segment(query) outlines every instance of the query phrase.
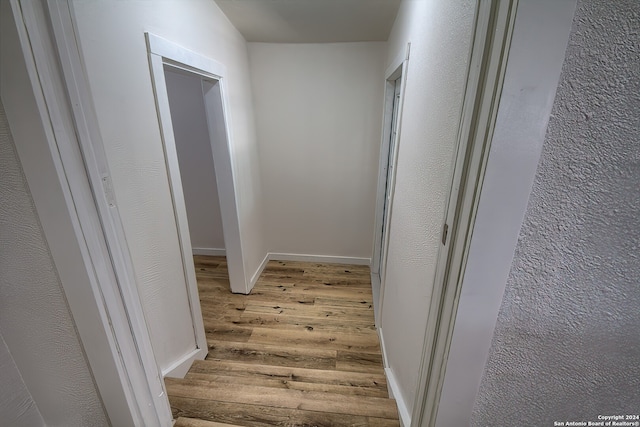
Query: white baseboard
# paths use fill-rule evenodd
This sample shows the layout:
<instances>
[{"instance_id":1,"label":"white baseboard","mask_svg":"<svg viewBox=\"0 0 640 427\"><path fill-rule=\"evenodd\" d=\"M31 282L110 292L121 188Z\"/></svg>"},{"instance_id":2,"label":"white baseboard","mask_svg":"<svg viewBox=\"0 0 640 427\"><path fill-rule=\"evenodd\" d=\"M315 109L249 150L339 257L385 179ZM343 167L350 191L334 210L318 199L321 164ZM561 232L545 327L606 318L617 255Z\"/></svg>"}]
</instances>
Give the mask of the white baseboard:
<instances>
[{"instance_id":1,"label":"white baseboard","mask_svg":"<svg viewBox=\"0 0 640 427\"><path fill-rule=\"evenodd\" d=\"M208 350L207 348L201 349L202 348L197 348L176 361L171 365L167 368L162 370L163 377L180 378L184 378L186 374L190 368L194 360L204 360L207 354Z\"/></svg>"},{"instance_id":2,"label":"white baseboard","mask_svg":"<svg viewBox=\"0 0 640 427\"><path fill-rule=\"evenodd\" d=\"M386 348L383 332L381 327L375 327L379 338L382 357L383 367L385 371L385 376L387 376L387 370L389 366L387 357ZM393 390L391 387L391 383L387 377L387 387L389 395L393 397Z\"/></svg>"},{"instance_id":3,"label":"white baseboard","mask_svg":"<svg viewBox=\"0 0 640 427\"><path fill-rule=\"evenodd\" d=\"M370 265L371 258L346 257L319 255L298 254L282 253L267 253L265 257L248 284L248 291L252 289L270 260L291 261L299 261L325 263L345 264L364 265ZM192 248L193 255L218 256L226 256L226 250L214 248Z\"/></svg>"},{"instance_id":4,"label":"white baseboard","mask_svg":"<svg viewBox=\"0 0 640 427\"><path fill-rule=\"evenodd\" d=\"M401 426L405 427L409 427L411 424L411 416L406 405L405 401L400 392L400 390L392 370L389 368L384 369L388 384L391 390L390 395L391 398L395 399L398 409L400 422Z\"/></svg>"},{"instance_id":5,"label":"white baseboard","mask_svg":"<svg viewBox=\"0 0 640 427\"><path fill-rule=\"evenodd\" d=\"M260 266L259 266L257 270L252 277L249 284L249 292L251 291L265 268L267 264L270 259L270 254L266 254Z\"/></svg>"},{"instance_id":6,"label":"white baseboard","mask_svg":"<svg viewBox=\"0 0 640 427\"><path fill-rule=\"evenodd\" d=\"M223 248L192 248L192 254L194 255L215 256L226 256L226 250Z\"/></svg>"},{"instance_id":7,"label":"white baseboard","mask_svg":"<svg viewBox=\"0 0 640 427\"><path fill-rule=\"evenodd\" d=\"M371 280L374 310L374 316L375 326L380 329L381 326L381 314L380 297L381 287L380 276L376 273L370 273Z\"/></svg>"},{"instance_id":8,"label":"white baseboard","mask_svg":"<svg viewBox=\"0 0 640 427\"><path fill-rule=\"evenodd\" d=\"M395 399L398 410L401 427L409 427L411 424L411 414L408 409L394 374L388 364L388 360L384 340L384 336L381 328L377 329L381 347L385 374L387 381L388 390L390 398Z\"/></svg>"},{"instance_id":9,"label":"white baseboard","mask_svg":"<svg viewBox=\"0 0 640 427\"><path fill-rule=\"evenodd\" d=\"M280 253L268 253L269 260L292 261L317 262L322 263L348 264L361 265L370 265L371 261L371 258L348 257L336 256L318 255L302 254Z\"/></svg>"}]
</instances>

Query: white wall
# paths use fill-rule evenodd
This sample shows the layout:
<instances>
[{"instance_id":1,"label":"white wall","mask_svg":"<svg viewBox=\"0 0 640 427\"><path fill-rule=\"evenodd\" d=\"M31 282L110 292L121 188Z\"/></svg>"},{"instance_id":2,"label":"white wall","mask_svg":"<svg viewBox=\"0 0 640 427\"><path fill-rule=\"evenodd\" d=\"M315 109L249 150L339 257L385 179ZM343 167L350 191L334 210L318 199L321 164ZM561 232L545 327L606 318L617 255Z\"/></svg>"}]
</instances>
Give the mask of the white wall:
<instances>
[{"instance_id":1,"label":"white wall","mask_svg":"<svg viewBox=\"0 0 640 427\"><path fill-rule=\"evenodd\" d=\"M205 249L225 250L224 239L212 150L208 129L201 81L200 77L172 71L166 67L165 77L171 113L171 119L173 127L188 220L191 245L198 253Z\"/></svg>"},{"instance_id":2,"label":"white wall","mask_svg":"<svg viewBox=\"0 0 640 427\"><path fill-rule=\"evenodd\" d=\"M364 258L371 258L372 240L383 102L385 42L365 43L305 44L277 44L249 43L252 84L254 96L265 208L265 228L270 252Z\"/></svg>"},{"instance_id":3,"label":"white wall","mask_svg":"<svg viewBox=\"0 0 640 427\"><path fill-rule=\"evenodd\" d=\"M475 6L475 1L404 0L401 5L389 40L388 65L399 55L405 52L407 42L411 42L411 57L409 61L400 136L395 190L389 234L389 246L381 324L389 372L397 384L396 396L402 413L410 413L414 403L428 309L435 271L443 221L451 183L456 140L466 80Z\"/></svg>"},{"instance_id":4,"label":"white wall","mask_svg":"<svg viewBox=\"0 0 640 427\"><path fill-rule=\"evenodd\" d=\"M35 403L24 382L12 356L1 334L0 335L0 377L2 380L2 386L0 389L0 417L4 424L15 427L45 427L44 421Z\"/></svg>"},{"instance_id":5,"label":"white wall","mask_svg":"<svg viewBox=\"0 0 640 427\"><path fill-rule=\"evenodd\" d=\"M520 0L519 2L500 104L465 272L437 420L437 425L442 427L470 425L472 411L488 355L496 320L535 175L559 79L573 17L576 0ZM525 423L539 425L538 420L529 420ZM502 425L501 423L489 422L481 425Z\"/></svg>"},{"instance_id":6,"label":"white wall","mask_svg":"<svg viewBox=\"0 0 640 427\"><path fill-rule=\"evenodd\" d=\"M158 363L164 370L194 347L194 341L168 180L150 76L144 32L148 31L219 62L227 67L227 81L232 149L234 153L241 232L245 257L244 266L247 277L252 277L265 256L266 248L262 236L262 214L258 157L254 129L246 43L212 1L95 1L73 0L72 4L79 40L112 177L115 194L133 261L145 314Z\"/></svg>"}]
</instances>

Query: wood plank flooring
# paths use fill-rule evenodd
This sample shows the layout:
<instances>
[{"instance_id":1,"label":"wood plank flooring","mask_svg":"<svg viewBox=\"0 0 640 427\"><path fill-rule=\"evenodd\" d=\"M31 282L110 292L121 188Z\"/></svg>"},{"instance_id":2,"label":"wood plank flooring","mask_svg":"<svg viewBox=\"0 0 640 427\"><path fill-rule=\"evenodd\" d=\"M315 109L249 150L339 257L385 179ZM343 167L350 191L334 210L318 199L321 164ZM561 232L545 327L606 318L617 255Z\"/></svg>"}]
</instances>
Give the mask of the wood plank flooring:
<instances>
[{"instance_id":1,"label":"wood plank flooring","mask_svg":"<svg viewBox=\"0 0 640 427\"><path fill-rule=\"evenodd\" d=\"M206 360L195 362L184 379L165 378L176 427L295 426L371 426L376 427L399 426L397 407L394 400L389 399L378 338L375 328L369 268L364 266L270 261L250 295L230 294L226 261L224 257L195 256L196 273L209 351Z\"/></svg>"}]
</instances>

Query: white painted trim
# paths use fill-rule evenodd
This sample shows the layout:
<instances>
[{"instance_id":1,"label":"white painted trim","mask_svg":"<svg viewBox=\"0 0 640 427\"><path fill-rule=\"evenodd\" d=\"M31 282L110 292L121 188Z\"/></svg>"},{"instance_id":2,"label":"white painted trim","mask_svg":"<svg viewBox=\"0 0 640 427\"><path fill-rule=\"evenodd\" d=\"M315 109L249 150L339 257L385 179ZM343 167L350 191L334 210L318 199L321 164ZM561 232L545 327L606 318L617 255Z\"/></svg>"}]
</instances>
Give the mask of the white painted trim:
<instances>
[{"instance_id":1,"label":"white painted trim","mask_svg":"<svg viewBox=\"0 0 640 427\"><path fill-rule=\"evenodd\" d=\"M409 427L411 424L411 417L410 412L407 407L406 403L401 393L400 388L391 368L385 368L384 370L387 380L389 391L390 398L395 399L398 410L400 423L402 427Z\"/></svg>"},{"instance_id":2,"label":"white painted trim","mask_svg":"<svg viewBox=\"0 0 640 427\"><path fill-rule=\"evenodd\" d=\"M162 371L163 377L180 378L184 378L191 366L195 360L202 360L200 349L198 348L188 353L177 360L168 367Z\"/></svg>"},{"instance_id":3,"label":"white painted trim","mask_svg":"<svg viewBox=\"0 0 640 427\"><path fill-rule=\"evenodd\" d=\"M380 243L382 236L382 225L388 164L392 114L394 102L395 81L400 77L406 73L407 59L406 54L396 57L385 73L385 91L384 108L382 120L382 132L378 172L374 233L373 252L371 266L372 272L381 274L380 257L382 246ZM403 102L404 92L404 87L401 87L398 117L399 121ZM397 152L396 148L396 153L392 153L392 158ZM400 122L397 122L399 129Z\"/></svg>"},{"instance_id":4,"label":"white painted trim","mask_svg":"<svg viewBox=\"0 0 640 427\"><path fill-rule=\"evenodd\" d=\"M383 331L378 326L377 331L381 348L385 376L387 380L387 387L390 398L395 399L398 410L401 425L407 427L411 426L411 419L410 412L408 411L406 403L403 397L394 374L387 362L387 354Z\"/></svg>"},{"instance_id":5,"label":"white painted trim","mask_svg":"<svg viewBox=\"0 0 640 427\"><path fill-rule=\"evenodd\" d=\"M224 239L227 246L224 251L227 259L231 291L242 293L249 293L244 266L241 243L240 220L237 207L235 178L228 126L228 119L225 107L227 101L223 88L223 79L227 69L219 63L152 34L145 33L151 76L166 162L176 222L194 332L196 348L193 353L163 373L170 372L175 376L186 372L193 359L205 359L208 349L200 304L193 260L194 251L191 244L185 203L165 78L165 66L198 76L201 80L210 141L220 200Z\"/></svg>"},{"instance_id":6,"label":"white painted trim","mask_svg":"<svg viewBox=\"0 0 640 427\"><path fill-rule=\"evenodd\" d=\"M251 289L244 263L244 253L242 245L242 223L239 212L237 197L237 176L234 165L234 154L229 116L228 97L226 93L226 80L222 78L218 80L202 80L207 121L211 142L214 166L217 184L226 253L231 291L235 293L248 294Z\"/></svg>"},{"instance_id":7,"label":"white painted trim","mask_svg":"<svg viewBox=\"0 0 640 427\"><path fill-rule=\"evenodd\" d=\"M95 165L105 158L92 144L96 129L92 127L92 103L87 103L88 91L75 37L75 29L69 3L51 1L47 3L14 1L12 5L17 21L23 23L23 48L42 116L42 125L47 133L51 159L56 165L70 221L74 223L76 243L81 251L89 274L89 280L65 280L64 256L57 256L57 231L47 233L48 215L56 215L51 197L44 201L38 210L62 281L66 296L108 415L114 425L171 425L171 414L163 383L154 358L141 309L137 310L139 302L136 288L127 273L127 251L114 252L108 238L118 233L117 208L108 203L102 190L102 177L109 177L107 169L101 170ZM48 33L44 16L48 13L53 34ZM53 222L66 221L66 217L60 214ZM106 334L107 350L102 348L102 338ZM85 294L90 290L93 294L94 301ZM72 252L67 241L65 252ZM103 323L94 320L96 313ZM97 189L92 194L90 185ZM25 14L20 16L20 7Z\"/></svg>"},{"instance_id":8,"label":"white painted trim","mask_svg":"<svg viewBox=\"0 0 640 427\"><path fill-rule=\"evenodd\" d=\"M222 248L201 248L196 247L192 248L192 255L213 256L226 256L226 249Z\"/></svg>"},{"instance_id":9,"label":"white painted trim","mask_svg":"<svg viewBox=\"0 0 640 427\"><path fill-rule=\"evenodd\" d=\"M440 398L463 277L490 145L494 128L517 4L517 0L492 0L484 2L476 2L476 11L467 82L459 128L454 171L444 223L449 225L449 232L440 247L425 333L415 402L412 414L413 427L435 427Z\"/></svg>"},{"instance_id":10,"label":"white painted trim","mask_svg":"<svg viewBox=\"0 0 640 427\"><path fill-rule=\"evenodd\" d=\"M171 197L175 216L182 262L183 274L185 281L193 328L195 348L200 350L203 359L206 355L207 347L203 321L201 312L194 266L186 210L175 142L164 72L163 57L149 53L149 60L153 86L155 95L158 118L165 154L165 158L171 193Z\"/></svg>"},{"instance_id":11,"label":"white painted trim","mask_svg":"<svg viewBox=\"0 0 640 427\"><path fill-rule=\"evenodd\" d=\"M320 255L301 254L281 253L269 253L268 256L269 260L290 261L297 261L321 263L345 264L360 265L370 265L371 259L369 258L351 257Z\"/></svg>"},{"instance_id":12,"label":"white painted trim","mask_svg":"<svg viewBox=\"0 0 640 427\"><path fill-rule=\"evenodd\" d=\"M383 242L383 228L388 229L391 223L393 200L395 189L395 179L402 125L402 114L410 49L410 44L408 42L405 53L397 56L385 72L385 95L382 125L382 138L379 158L378 179L376 197L374 229L373 256L371 260L371 271L380 277L380 285L378 302L374 309L375 324L382 327L382 319L381 315L383 308L386 279L386 257L389 241L389 233L385 234ZM401 84L396 114L396 135L392 153L390 153L390 142L392 130L392 116L395 99L395 81L401 77ZM386 217L384 216L387 190L390 194ZM388 183L388 176L389 160L393 168L393 172Z\"/></svg>"},{"instance_id":13,"label":"white painted trim","mask_svg":"<svg viewBox=\"0 0 640 427\"><path fill-rule=\"evenodd\" d=\"M392 76L398 72L398 70L408 58L409 50L409 46L405 52L399 52L396 56L391 62L385 71L385 80L393 80ZM400 76L396 75L396 78Z\"/></svg>"},{"instance_id":14,"label":"white painted trim","mask_svg":"<svg viewBox=\"0 0 640 427\"><path fill-rule=\"evenodd\" d=\"M377 326L376 330L379 338L380 343L383 362L383 367L385 368L389 367L387 354L384 337L382 328Z\"/></svg>"},{"instance_id":15,"label":"white painted trim","mask_svg":"<svg viewBox=\"0 0 640 427\"><path fill-rule=\"evenodd\" d=\"M381 327L376 327L376 331L378 336L381 349L382 359L385 376L387 379L387 390L390 397L393 396L393 390L390 385L390 382L387 376L387 370L389 367L387 352L383 332Z\"/></svg>"},{"instance_id":16,"label":"white painted trim","mask_svg":"<svg viewBox=\"0 0 640 427\"><path fill-rule=\"evenodd\" d=\"M255 284L266 267L270 259L269 258L269 254L267 254L256 271L253 275L251 279L250 285L250 289L254 289L253 288Z\"/></svg>"},{"instance_id":17,"label":"white painted trim","mask_svg":"<svg viewBox=\"0 0 640 427\"><path fill-rule=\"evenodd\" d=\"M379 275L376 273L371 272L370 274L371 280L373 299L374 314L374 318L375 326L379 328L380 326L379 322L380 316L379 309L380 303L380 299L381 283Z\"/></svg>"},{"instance_id":18,"label":"white painted trim","mask_svg":"<svg viewBox=\"0 0 640 427\"><path fill-rule=\"evenodd\" d=\"M158 36L151 33L145 33L149 52L177 63L176 65L183 64L196 70L204 71L214 77L219 79L227 75L226 68L224 65L210 58L201 55Z\"/></svg>"},{"instance_id":19,"label":"white painted trim","mask_svg":"<svg viewBox=\"0 0 640 427\"><path fill-rule=\"evenodd\" d=\"M260 265L252 277L250 283L250 288L251 290L266 267L269 261L273 260L278 261L297 261L319 263L348 264L355 265L370 265L370 258L347 257L319 255L298 254L284 253L267 253Z\"/></svg>"},{"instance_id":20,"label":"white painted trim","mask_svg":"<svg viewBox=\"0 0 640 427\"><path fill-rule=\"evenodd\" d=\"M380 261L383 244L382 240L384 209L386 192L387 172L389 157L389 152L392 116L394 101L394 94L395 88L393 82L386 79L384 83L385 87L384 91L385 95L382 122L382 135L380 148L378 172L374 225L373 252L371 266L371 272L380 275L381 265ZM403 66L400 63L399 67Z\"/></svg>"}]
</instances>

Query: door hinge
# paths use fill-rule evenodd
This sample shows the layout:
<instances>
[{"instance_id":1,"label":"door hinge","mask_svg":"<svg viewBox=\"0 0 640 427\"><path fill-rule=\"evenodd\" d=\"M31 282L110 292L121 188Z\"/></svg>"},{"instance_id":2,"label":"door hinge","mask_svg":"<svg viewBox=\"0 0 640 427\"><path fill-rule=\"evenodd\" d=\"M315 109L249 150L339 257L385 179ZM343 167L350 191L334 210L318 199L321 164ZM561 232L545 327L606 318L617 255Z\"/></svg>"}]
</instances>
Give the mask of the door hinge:
<instances>
[{"instance_id":1,"label":"door hinge","mask_svg":"<svg viewBox=\"0 0 640 427\"><path fill-rule=\"evenodd\" d=\"M449 225L445 223L443 227L442 238L442 244L445 245L446 245L446 241L448 234Z\"/></svg>"}]
</instances>

